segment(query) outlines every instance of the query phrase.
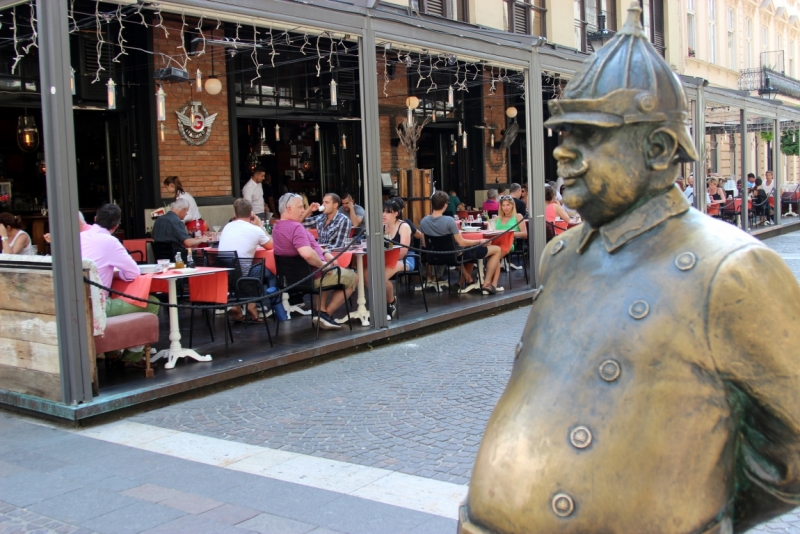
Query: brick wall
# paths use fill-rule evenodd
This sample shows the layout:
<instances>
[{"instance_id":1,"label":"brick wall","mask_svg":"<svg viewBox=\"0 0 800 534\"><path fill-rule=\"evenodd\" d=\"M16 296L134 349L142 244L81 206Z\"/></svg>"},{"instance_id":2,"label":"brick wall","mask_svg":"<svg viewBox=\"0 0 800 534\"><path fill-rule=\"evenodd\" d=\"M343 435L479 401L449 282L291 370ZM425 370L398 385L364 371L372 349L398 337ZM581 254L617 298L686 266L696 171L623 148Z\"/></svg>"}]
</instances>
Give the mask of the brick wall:
<instances>
[{"instance_id":1,"label":"brick wall","mask_svg":"<svg viewBox=\"0 0 800 534\"><path fill-rule=\"evenodd\" d=\"M482 130L484 137L485 171L486 181L489 185L497 183L501 184L508 183L507 150L489 148L491 134L494 133L496 145L502 138L501 132L505 129L506 121L505 112L504 85L501 81L495 84L495 95L490 94L491 80L488 72L484 72L484 83L482 87L484 95L484 121L487 126L496 126L496 130Z\"/></svg>"},{"instance_id":2,"label":"brick wall","mask_svg":"<svg viewBox=\"0 0 800 534\"><path fill-rule=\"evenodd\" d=\"M406 119L406 108L405 101L408 96L408 82L406 78L406 66L401 63L396 64L396 69L394 79L389 80L384 94L384 85L382 57L378 57L378 75L377 79L379 100L380 134L381 166L381 172L392 172L393 176L397 175L395 169L406 169L410 168L408 153L403 145L392 146L392 138L397 139L396 127Z\"/></svg>"},{"instance_id":3,"label":"brick wall","mask_svg":"<svg viewBox=\"0 0 800 534\"><path fill-rule=\"evenodd\" d=\"M224 51L219 48L214 51L214 72L221 79L223 90L217 95L212 96L204 92L191 94L189 83L165 83L167 119L165 123L165 141L161 143L159 131L158 152L160 182L162 186L162 196L168 196L163 184L164 177L172 175L179 176L185 189L195 197L231 196L231 174L228 100L225 73ZM188 145L179 134L176 114L189 100L200 101L209 114L217 113L210 138L205 144L198 146ZM154 28L154 50L172 56L181 61L180 20L165 20L164 24L170 33L166 38L162 29ZM204 81L211 73L211 46L206 45L206 54L196 57L192 57L187 66L193 85L196 69L200 68ZM222 29L213 32L210 28L205 30L206 37L224 38ZM186 18L187 29L196 27L197 19ZM157 56L156 68L163 67ZM188 47L189 37L187 33L186 39Z\"/></svg>"}]
</instances>

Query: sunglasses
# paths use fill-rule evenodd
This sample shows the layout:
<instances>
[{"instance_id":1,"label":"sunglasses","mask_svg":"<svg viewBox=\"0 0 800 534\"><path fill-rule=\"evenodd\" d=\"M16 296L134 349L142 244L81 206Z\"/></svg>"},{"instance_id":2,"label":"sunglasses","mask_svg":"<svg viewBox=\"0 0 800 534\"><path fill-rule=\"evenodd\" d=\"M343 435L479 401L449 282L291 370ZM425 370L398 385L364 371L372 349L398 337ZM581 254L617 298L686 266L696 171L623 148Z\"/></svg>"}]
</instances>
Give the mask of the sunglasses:
<instances>
[{"instance_id":1,"label":"sunglasses","mask_svg":"<svg viewBox=\"0 0 800 534\"><path fill-rule=\"evenodd\" d=\"M514 198L509 195L504 195L500 197L500 201L509 200L514 200L512 199Z\"/></svg>"}]
</instances>

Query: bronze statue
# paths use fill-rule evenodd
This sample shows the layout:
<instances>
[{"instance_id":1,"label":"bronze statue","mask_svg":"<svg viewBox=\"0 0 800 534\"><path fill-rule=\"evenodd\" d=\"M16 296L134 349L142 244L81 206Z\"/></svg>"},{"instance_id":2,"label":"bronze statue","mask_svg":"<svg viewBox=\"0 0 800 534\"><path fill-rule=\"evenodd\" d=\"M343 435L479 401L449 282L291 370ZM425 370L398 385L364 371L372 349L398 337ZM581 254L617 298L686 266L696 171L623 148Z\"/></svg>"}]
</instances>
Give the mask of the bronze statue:
<instances>
[{"instance_id":1,"label":"bronze statue","mask_svg":"<svg viewBox=\"0 0 800 534\"><path fill-rule=\"evenodd\" d=\"M693 210L675 184L679 163L698 159L686 122L688 106L680 82L646 38L640 24L640 10L635 1L619 34L589 59L568 86L564 99L549 102L551 116L546 125L569 133L554 153L565 184L565 202L578 210L586 223L552 239L541 258L541 284L516 354L511 378L489 421L476 460L467 499L460 511L459 533L560 533L691 534L740 532L800 505L800 286L778 255L731 225Z\"/></svg>"}]
</instances>

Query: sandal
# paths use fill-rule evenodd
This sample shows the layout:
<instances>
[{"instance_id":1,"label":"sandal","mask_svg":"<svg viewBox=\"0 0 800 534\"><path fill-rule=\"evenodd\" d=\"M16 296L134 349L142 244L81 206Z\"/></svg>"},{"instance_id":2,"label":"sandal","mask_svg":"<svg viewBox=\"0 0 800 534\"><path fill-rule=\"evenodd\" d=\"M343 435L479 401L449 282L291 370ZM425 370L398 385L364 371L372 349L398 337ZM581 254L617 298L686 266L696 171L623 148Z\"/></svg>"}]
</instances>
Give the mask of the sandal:
<instances>
[{"instance_id":1,"label":"sandal","mask_svg":"<svg viewBox=\"0 0 800 534\"><path fill-rule=\"evenodd\" d=\"M482 287L482 294L487 295L495 295L497 292L496 288L493 287L495 286L488 285L490 286Z\"/></svg>"}]
</instances>

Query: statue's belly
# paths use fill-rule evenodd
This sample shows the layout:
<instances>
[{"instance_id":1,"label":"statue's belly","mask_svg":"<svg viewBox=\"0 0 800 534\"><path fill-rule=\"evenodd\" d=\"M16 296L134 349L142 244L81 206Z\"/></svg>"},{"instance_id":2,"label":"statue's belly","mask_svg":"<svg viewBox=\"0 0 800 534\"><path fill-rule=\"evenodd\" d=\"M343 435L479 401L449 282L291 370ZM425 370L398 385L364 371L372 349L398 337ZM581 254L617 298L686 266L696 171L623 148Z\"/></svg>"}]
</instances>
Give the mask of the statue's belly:
<instances>
[{"instance_id":1,"label":"statue's belly","mask_svg":"<svg viewBox=\"0 0 800 534\"><path fill-rule=\"evenodd\" d=\"M562 532L691 533L712 520L724 507L732 490L731 422L729 409L721 385L676 355L665 354L656 358L640 353L633 359L623 350L610 359L607 354L567 354L556 357L535 348L520 356L509 384L490 419L475 464L468 501L471 519L493 530L503 532Z\"/></svg>"}]
</instances>

